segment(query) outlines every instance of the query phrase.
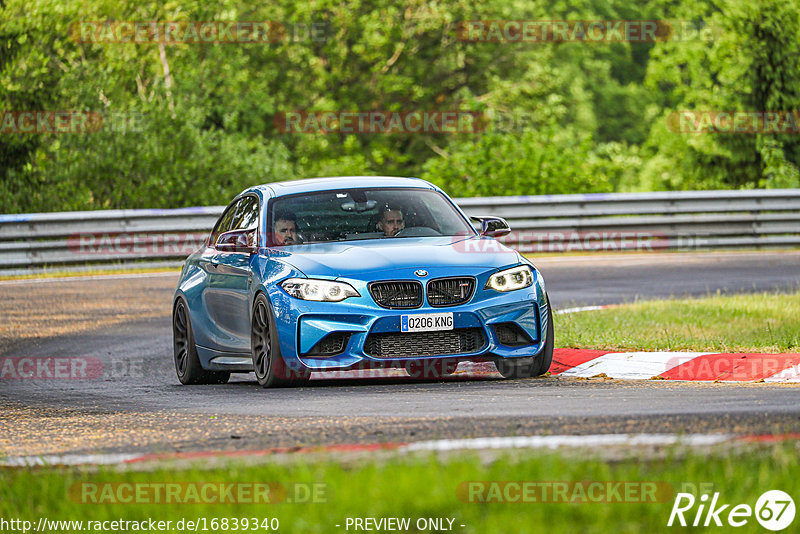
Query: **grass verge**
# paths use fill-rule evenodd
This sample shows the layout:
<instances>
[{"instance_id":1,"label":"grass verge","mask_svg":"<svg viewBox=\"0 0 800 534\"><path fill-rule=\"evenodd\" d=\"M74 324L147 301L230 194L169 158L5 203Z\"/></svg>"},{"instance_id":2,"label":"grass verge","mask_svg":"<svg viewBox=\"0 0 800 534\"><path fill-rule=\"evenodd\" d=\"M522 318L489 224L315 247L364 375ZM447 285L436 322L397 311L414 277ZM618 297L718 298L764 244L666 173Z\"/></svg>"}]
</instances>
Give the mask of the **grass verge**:
<instances>
[{"instance_id":1,"label":"grass verge","mask_svg":"<svg viewBox=\"0 0 800 534\"><path fill-rule=\"evenodd\" d=\"M781 294L769 293L734 295L716 295L695 299L679 299L643 301L603 310L556 316L556 346L610 350L640 350L782 353L800 351L800 293Z\"/></svg>"},{"instance_id":2,"label":"grass verge","mask_svg":"<svg viewBox=\"0 0 800 534\"><path fill-rule=\"evenodd\" d=\"M444 460L434 456L362 462L351 466L335 462L246 465L178 471L121 472L107 469L95 473L74 469L0 469L0 518L19 518L36 522L40 516L53 520L95 521L151 519L176 522L182 518L195 521L204 517L208 531L214 518L273 518L277 518L282 532L345 532L347 517L409 517L413 526L419 518L453 518L453 532L484 534L545 531L553 533L664 532L677 492L720 493L719 502L754 506L761 493L777 488L797 497L800 491L800 458L796 441L766 446L750 446L745 450L729 448L715 452L693 451L675 456L673 451L656 459L642 457L610 462L581 455L523 451L486 461L475 455L456 455ZM579 483L585 490L591 482L603 482L599 503L573 486L563 494L575 502L542 502L543 489L527 493L540 502L497 502L506 492L492 493L488 484L471 496L481 495L494 502L470 502L469 481L522 481L549 484L551 497L556 484ZM286 489L286 500L280 503L232 503L195 503L190 497L189 487L202 488L204 483L265 483ZM621 494L620 502L601 502L605 495L615 498L607 482L654 483L660 488L655 492ZM181 483L181 490L172 497L192 502L149 504L156 492L152 484ZM753 516L739 532L764 532ZM697 510L697 505L685 515L691 523ZM122 483L141 484L134 489L123 489ZM132 503L111 502L131 495ZM522 494L511 491L507 494L518 501ZM219 524L217 530L235 531L230 521L226 530Z\"/></svg>"}]
</instances>

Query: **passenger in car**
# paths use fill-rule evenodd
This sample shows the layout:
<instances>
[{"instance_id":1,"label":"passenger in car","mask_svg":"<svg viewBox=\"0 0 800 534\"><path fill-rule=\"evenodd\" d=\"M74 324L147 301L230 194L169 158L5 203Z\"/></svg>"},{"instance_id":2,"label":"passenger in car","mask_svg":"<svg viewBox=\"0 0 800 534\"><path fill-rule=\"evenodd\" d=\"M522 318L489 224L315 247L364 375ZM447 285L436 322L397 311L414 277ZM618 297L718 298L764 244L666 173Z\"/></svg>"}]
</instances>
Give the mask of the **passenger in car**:
<instances>
[{"instance_id":1,"label":"passenger in car","mask_svg":"<svg viewBox=\"0 0 800 534\"><path fill-rule=\"evenodd\" d=\"M387 205L382 212L381 217L377 225L378 229L383 232L385 237L392 237L405 228L405 224L403 212L399 209L395 209Z\"/></svg>"},{"instance_id":2,"label":"passenger in car","mask_svg":"<svg viewBox=\"0 0 800 534\"><path fill-rule=\"evenodd\" d=\"M277 246L298 244L297 228L295 215L289 212L279 212L276 215L273 227L273 241Z\"/></svg>"}]
</instances>

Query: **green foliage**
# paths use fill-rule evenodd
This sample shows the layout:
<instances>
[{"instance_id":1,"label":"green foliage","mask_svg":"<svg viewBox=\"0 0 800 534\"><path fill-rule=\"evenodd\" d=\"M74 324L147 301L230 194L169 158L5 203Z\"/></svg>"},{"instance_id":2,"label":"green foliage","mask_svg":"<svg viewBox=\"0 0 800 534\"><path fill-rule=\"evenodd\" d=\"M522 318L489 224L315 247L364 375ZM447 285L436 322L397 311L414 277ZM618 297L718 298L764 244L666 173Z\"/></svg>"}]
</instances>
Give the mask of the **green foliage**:
<instances>
[{"instance_id":1,"label":"green foliage","mask_svg":"<svg viewBox=\"0 0 800 534\"><path fill-rule=\"evenodd\" d=\"M97 207L115 207L137 205L145 197L150 207L224 204L229 199L254 183L291 177L287 150L281 143L258 136L250 137L231 128L203 128L205 116L196 105L176 106L174 119L166 106L156 107L138 119L142 124L142 131L126 132L104 129L90 136L64 136L59 148L52 155L52 184L80 184L80 196ZM69 202L69 198L62 198L61 203ZM131 125L123 123L120 128Z\"/></svg>"},{"instance_id":2,"label":"green foliage","mask_svg":"<svg viewBox=\"0 0 800 534\"><path fill-rule=\"evenodd\" d=\"M765 133L739 134L677 134L664 126L670 112L681 110L754 111L794 111L800 108L800 26L797 0L763 0L753 3L733 0L681 4L678 15L685 20L701 21L706 31L693 40L661 43L654 48L648 67L647 86L662 97L661 120L654 125L646 146L651 158L646 163L641 176L640 189L663 189L785 187L800 187L800 138L796 135Z\"/></svg>"},{"instance_id":3,"label":"green foliage","mask_svg":"<svg viewBox=\"0 0 800 534\"><path fill-rule=\"evenodd\" d=\"M800 26L797 0L705 0L700 2L653 0L639 6L617 0L550 3L496 0L478 4L464 0L431 3L417 0L400 4L387 0L299 3L281 0L267 4L240 0L121 4L107 0L11 0L0 4L0 111L73 110L99 113L107 118L102 131L83 134L0 134L0 212L179 206L223 203L247 185L309 176L378 174L422 176L444 187L454 196L651 190L800 186L800 138L786 134L679 134L666 127L669 114L682 110L795 110L800 108ZM657 43L540 43L464 42L457 37L461 21L504 19L575 20L686 20L702 31ZM275 128L275 114L295 110L480 111L492 119L487 131L471 134L286 134ZM79 43L69 36L72 23L97 20L132 21L280 21L288 31L284 41L254 44ZM323 28L322 39L307 38L312 22Z\"/></svg>"},{"instance_id":4,"label":"green foliage","mask_svg":"<svg viewBox=\"0 0 800 534\"><path fill-rule=\"evenodd\" d=\"M603 192L613 190L606 175L599 174L590 158L592 148L590 137L577 135L573 130L551 127L541 130L526 131L517 136L499 133L483 135L474 140L451 143L452 151L443 158L428 160L422 177L440 184L446 191L458 191L460 196L482 196L571 193L576 191L587 192Z\"/></svg>"}]
</instances>

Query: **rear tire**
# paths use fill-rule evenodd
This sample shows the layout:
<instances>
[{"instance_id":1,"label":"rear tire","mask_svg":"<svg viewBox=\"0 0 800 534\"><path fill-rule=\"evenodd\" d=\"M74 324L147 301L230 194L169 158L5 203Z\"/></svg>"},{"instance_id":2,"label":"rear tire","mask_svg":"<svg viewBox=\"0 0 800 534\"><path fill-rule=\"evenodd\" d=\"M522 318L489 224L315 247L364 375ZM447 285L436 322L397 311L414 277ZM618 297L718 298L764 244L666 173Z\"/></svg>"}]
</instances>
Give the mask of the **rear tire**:
<instances>
[{"instance_id":1,"label":"rear tire","mask_svg":"<svg viewBox=\"0 0 800 534\"><path fill-rule=\"evenodd\" d=\"M535 357L511 359L498 359L496 362L497 369L504 378L511 379L534 377L540 376L546 373L549 369L552 363L554 346L554 331L552 311L550 304L549 297L545 293L545 297L548 307L547 316L546 339L545 344L540 354Z\"/></svg>"},{"instance_id":2,"label":"rear tire","mask_svg":"<svg viewBox=\"0 0 800 534\"><path fill-rule=\"evenodd\" d=\"M275 387L282 387L302 384L310 379L310 372L306 369L298 371L289 368L281 355L277 330L271 307L265 295L261 292L254 301L251 323L251 355L253 362L255 374L259 384L264 388Z\"/></svg>"},{"instance_id":3,"label":"rear tire","mask_svg":"<svg viewBox=\"0 0 800 534\"><path fill-rule=\"evenodd\" d=\"M219 371L210 371L203 369L198 356L187 305L183 298L178 298L173 309L173 335L174 357L177 375L181 383L185 385L196 384L223 384L228 382L231 373Z\"/></svg>"}]
</instances>

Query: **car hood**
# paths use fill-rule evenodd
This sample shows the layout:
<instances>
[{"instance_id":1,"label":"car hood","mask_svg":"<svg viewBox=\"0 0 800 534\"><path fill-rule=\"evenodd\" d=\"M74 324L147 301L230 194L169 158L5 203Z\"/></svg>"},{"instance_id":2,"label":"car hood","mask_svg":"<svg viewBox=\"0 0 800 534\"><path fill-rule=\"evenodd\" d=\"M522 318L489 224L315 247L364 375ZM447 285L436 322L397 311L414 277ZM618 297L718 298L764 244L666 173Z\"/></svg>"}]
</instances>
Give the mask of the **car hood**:
<instances>
[{"instance_id":1,"label":"car hood","mask_svg":"<svg viewBox=\"0 0 800 534\"><path fill-rule=\"evenodd\" d=\"M454 268L489 269L500 268L518 263L520 259L516 252L492 238L475 236L471 237L450 237L398 238L299 245L270 250L270 255L279 261L288 263L308 276L355 278L362 278L369 273L394 270Z\"/></svg>"}]
</instances>

